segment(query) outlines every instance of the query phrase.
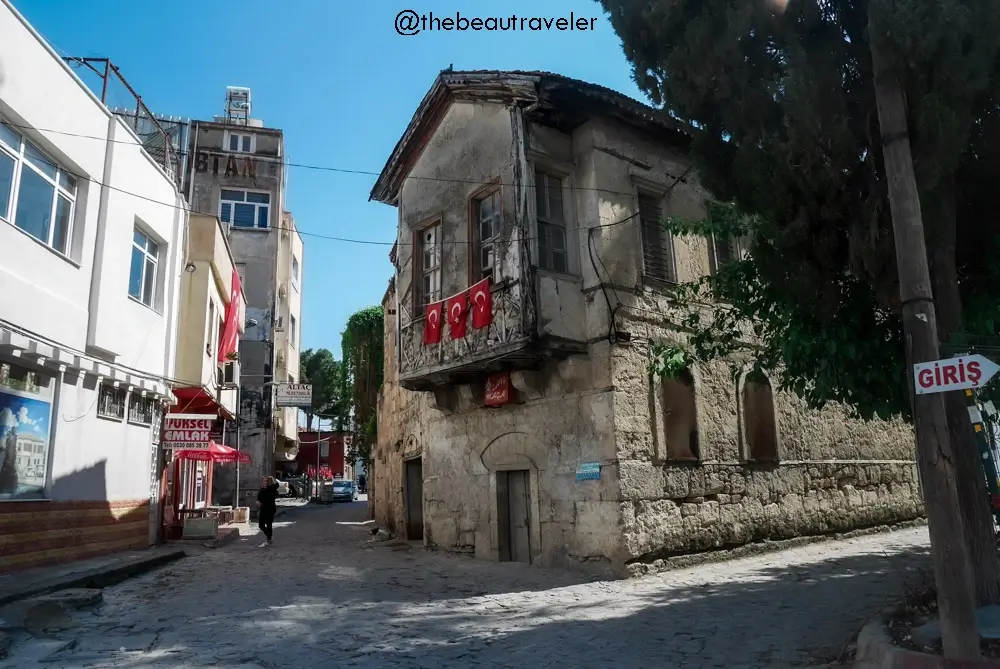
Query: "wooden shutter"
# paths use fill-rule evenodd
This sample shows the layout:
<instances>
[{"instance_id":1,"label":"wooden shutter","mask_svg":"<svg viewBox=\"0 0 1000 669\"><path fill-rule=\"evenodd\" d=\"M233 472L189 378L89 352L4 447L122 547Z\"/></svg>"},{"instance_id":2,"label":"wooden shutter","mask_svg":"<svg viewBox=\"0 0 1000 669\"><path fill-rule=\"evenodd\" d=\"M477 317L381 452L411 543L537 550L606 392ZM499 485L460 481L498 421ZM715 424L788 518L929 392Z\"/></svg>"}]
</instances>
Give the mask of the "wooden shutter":
<instances>
[{"instance_id":1,"label":"wooden shutter","mask_svg":"<svg viewBox=\"0 0 1000 669\"><path fill-rule=\"evenodd\" d=\"M664 229L662 210L659 199L648 196L640 195L638 199L639 205L639 216L641 225L644 266L644 274L648 278L664 282L675 282L676 279L671 235Z\"/></svg>"}]
</instances>

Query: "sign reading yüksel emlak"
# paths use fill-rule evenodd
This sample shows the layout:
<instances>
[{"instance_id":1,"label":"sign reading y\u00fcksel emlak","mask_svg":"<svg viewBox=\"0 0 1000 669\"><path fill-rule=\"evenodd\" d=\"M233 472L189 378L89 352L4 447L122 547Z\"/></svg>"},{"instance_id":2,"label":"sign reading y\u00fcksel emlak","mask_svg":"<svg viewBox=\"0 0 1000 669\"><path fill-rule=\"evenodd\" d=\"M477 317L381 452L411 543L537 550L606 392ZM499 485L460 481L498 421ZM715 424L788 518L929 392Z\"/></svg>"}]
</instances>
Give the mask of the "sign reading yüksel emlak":
<instances>
[{"instance_id":1,"label":"sign reading y\u00fcksel emlak","mask_svg":"<svg viewBox=\"0 0 1000 669\"><path fill-rule=\"evenodd\" d=\"M164 448L181 449L207 449L216 417L212 415L200 414L166 414L164 418L162 444Z\"/></svg>"},{"instance_id":2,"label":"sign reading y\u00fcksel emlak","mask_svg":"<svg viewBox=\"0 0 1000 669\"><path fill-rule=\"evenodd\" d=\"M915 394L926 394L982 387L1000 370L1000 366L981 355L971 355L916 364L913 366Z\"/></svg>"}]
</instances>

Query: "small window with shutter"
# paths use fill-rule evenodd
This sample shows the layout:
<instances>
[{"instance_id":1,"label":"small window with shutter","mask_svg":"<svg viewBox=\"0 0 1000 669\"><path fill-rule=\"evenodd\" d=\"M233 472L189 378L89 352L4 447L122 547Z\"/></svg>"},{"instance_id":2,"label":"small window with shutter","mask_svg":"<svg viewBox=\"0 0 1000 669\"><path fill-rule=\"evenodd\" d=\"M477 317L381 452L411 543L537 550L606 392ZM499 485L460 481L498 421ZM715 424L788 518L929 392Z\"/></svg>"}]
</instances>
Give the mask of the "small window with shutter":
<instances>
[{"instance_id":1,"label":"small window with shutter","mask_svg":"<svg viewBox=\"0 0 1000 669\"><path fill-rule=\"evenodd\" d=\"M713 235L708 238L709 244L709 251L710 271L713 275L723 266L732 261L742 259L745 248L745 242L742 238L733 237L717 238Z\"/></svg>"},{"instance_id":2,"label":"small window with shutter","mask_svg":"<svg viewBox=\"0 0 1000 669\"><path fill-rule=\"evenodd\" d=\"M666 229L664 225L661 198L640 193L638 200L642 239L644 270L645 277L661 283L675 283L677 279L676 274L672 236Z\"/></svg>"}]
</instances>

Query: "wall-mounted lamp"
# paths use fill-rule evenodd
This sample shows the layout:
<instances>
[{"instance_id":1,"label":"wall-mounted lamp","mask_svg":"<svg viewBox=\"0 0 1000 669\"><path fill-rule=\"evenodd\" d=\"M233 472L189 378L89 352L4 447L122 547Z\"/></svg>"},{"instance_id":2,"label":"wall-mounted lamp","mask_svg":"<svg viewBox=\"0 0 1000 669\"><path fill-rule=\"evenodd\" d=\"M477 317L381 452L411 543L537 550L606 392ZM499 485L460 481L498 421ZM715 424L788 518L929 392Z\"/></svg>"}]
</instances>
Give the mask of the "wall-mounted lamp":
<instances>
[{"instance_id":1,"label":"wall-mounted lamp","mask_svg":"<svg viewBox=\"0 0 1000 669\"><path fill-rule=\"evenodd\" d=\"M195 272L197 268L195 264L192 262L188 262L185 267L185 271L191 273L191 272Z\"/></svg>"}]
</instances>

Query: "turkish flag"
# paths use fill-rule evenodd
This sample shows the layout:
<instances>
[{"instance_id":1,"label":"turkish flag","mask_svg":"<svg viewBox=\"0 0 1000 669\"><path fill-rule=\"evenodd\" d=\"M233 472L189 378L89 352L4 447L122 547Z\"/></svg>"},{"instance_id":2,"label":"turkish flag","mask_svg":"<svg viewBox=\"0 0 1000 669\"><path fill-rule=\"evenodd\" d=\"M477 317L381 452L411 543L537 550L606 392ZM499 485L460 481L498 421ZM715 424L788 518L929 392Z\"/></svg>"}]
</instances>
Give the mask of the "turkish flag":
<instances>
[{"instance_id":1,"label":"turkish flag","mask_svg":"<svg viewBox=\"0 0 1000 669\"><path fill-rule=\"evenodd\" d=\"M238 315L240 310L242 298L242 288L239 273L234 268L231 279L231 293L229 302L226 306L223 326L218 347L218 363L225 363L230 355L238 352L239 342L239 330Z\"/></svg>"},{"instance_id":2,"label":"turkish flag","mask_svg":"<svg viewBox=\"0 0 1000 669\"><path fill-rule=\"evenodd\" d=\"M466 333L466 324L468 307L467 292L463 292L450 298L446 302L447 317L452 340L465 337Z\"/></svg>"},{"instance_id":3,"label":"turkish flag","mask_svg":"<svg viewBox=\"0 0 1000 669\"><path fill-rule=\"evenodd\" d=\"M441 337L442 315L442 302L438 302L427 305L425 315L424 344L434 344L440 342Z\"/></svg>"},{"instance_id":4,"label":"turkish flag","mask_svg":"<svg viewBox=\"0 0 1000 669\"><path fill-rule=\"evenodd\" d=\"M469 292L472 308L472 328L479 329L489 326L493 321L491 291L489 278L485 278L470 288Z\"/></svg>"}]
</instances>

